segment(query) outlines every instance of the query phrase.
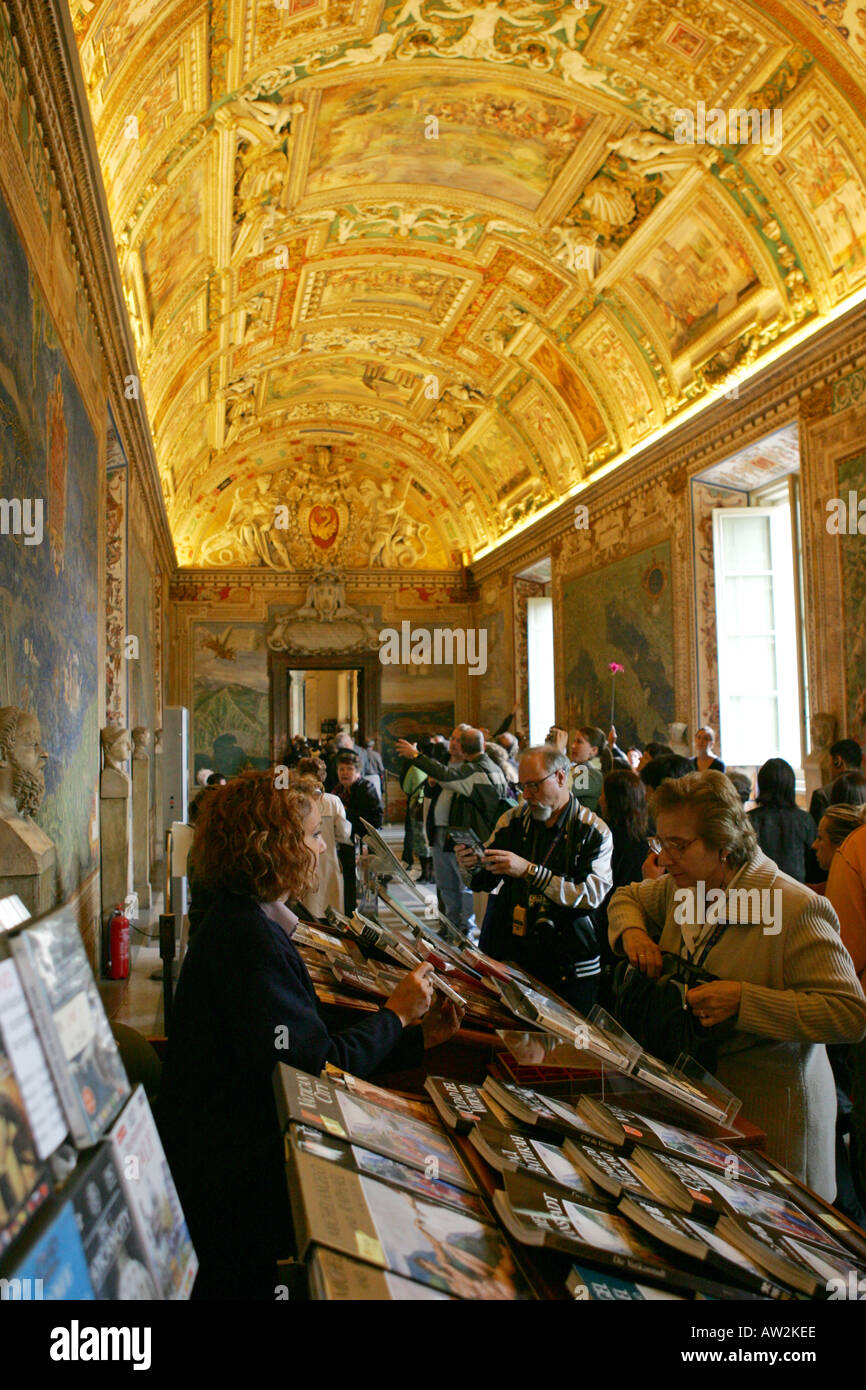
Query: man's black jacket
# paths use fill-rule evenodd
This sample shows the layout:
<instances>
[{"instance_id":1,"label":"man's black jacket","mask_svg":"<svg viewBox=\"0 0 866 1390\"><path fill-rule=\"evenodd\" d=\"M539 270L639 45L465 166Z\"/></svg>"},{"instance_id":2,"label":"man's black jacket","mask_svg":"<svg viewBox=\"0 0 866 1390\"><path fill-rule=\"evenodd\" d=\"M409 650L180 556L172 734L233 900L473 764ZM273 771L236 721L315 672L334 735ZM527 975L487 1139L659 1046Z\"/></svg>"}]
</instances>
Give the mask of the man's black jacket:
<instances>
[{"instance_id":1,"label":"man's black jacket","mask_svg":"<svg viewBox=\"0 0 866 1390\"><path fill-rule=\"evenodd\" d=\"M480 941L481 949L496 958L520 963L539 979L554 984L565 972L573 977L599 973L599 950L591 914L603 901L612 884L612 834L605 823L571 796L554 824L561 833L544 866L540 864L551 843L550 833L539 829L525 802L502 815L486 844L491 847L510 851L539 866L529 878L501 877L481 867L462 877L476 891L489 891L502 882L485 921ZM525 936L513 933L514 908L521 907L527 911Z\"/></svg>"},{"instance_id":2,"label":"man's black jacket","mask_svg":"<svg viewBox=\"0 0 866 1390\"><path fill-rule=\"evenodd\" d=\"M383 823L383 805L373 785L363 777L350 786L348 798L344 803L346 816L350 823L353 836L358 834L362 839L366 833L360 818L367 820L374 828L379 829ZM343 789L338 782L334 793L342 798Z\"/></svg>"}]
</instances>

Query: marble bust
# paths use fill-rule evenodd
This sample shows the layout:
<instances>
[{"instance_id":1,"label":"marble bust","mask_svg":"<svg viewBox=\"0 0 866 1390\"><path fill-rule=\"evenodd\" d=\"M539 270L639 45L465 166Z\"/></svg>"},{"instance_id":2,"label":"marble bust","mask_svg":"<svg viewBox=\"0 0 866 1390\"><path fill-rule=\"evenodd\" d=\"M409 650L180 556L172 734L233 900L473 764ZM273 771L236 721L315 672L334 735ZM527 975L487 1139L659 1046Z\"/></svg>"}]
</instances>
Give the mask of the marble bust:
<instances>
[{"instance_id":1,"label":"marble bust","mask_svg":"<svg viewBox=\"0 0 866 1390\"><path fill-rule=\"evenodd\" d=\"M143 726L138 726L132 729L133 755L133 761L144 761L148 760L151 740L151 730Z\"/></svg>"},{"instance_id":2,"label":"marble bust","mask_svg":"<svg viewBox=\"0 0 866 1390\"><path fill-rule=\"evenodd\" d=\"M129 797L130 780L124 766L131 754L131 740L129 731L121 726L105 726L101 732L101 742L103 753L103 768L100 785L100 793L102 797Z\"/></svg>"},{"instance_id":3,"label":"marble bust","mask_svg":"<svg viewBox=\"0 0 866 1390\"><path fill-rule=\"evenodd\" d=\"M41 731L37 715L14 706L0 707L0 818L31 820L41 805L45 794L44 767L48 757L41 745Z\"/></svg>"}]
</instances>

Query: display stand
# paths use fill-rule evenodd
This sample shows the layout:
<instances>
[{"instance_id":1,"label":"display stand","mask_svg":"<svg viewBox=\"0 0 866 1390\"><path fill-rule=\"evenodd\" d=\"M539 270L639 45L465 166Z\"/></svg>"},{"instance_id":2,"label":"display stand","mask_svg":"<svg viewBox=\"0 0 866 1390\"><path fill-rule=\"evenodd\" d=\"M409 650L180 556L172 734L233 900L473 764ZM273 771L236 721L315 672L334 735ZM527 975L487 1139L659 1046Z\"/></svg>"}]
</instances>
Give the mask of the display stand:
<instances>
[{"instance_id":1,"label":"display stand","mask_svg":"<svg viewBox=\"0 0 866 1390\"><path fill-rule=\"evenodd\" d=\"M40 827L33 822L20 817L0 818L0 860L5 871L0 878L0 896L15 895L23 901L32 915L39 915L53 905L55 895L56 851L54 844Z\"/></svg>"}]
</instances>

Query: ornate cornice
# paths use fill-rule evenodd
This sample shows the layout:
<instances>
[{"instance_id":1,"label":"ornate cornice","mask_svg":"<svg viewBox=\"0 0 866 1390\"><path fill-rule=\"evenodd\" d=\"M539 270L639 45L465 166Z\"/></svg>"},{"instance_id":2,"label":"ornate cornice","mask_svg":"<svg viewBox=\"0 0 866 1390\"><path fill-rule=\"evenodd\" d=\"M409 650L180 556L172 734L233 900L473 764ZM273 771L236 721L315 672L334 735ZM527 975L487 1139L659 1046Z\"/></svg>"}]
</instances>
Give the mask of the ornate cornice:
<instances>
[{"instance_id":1,"label":"ornate cornice","mask_svg":"<svg viewBox=\"0 0 866 1390\"><path fill-rule=\"evenodd\" d=\"M20 47L21 60L27 72L39 122L67 222L72 248L80 269L107 372L109 396L120 436L147 510L161 564L168 571L175 569L175 553L164 505L157 466L143 399L127 399L124 385L130 376L140 377L119 274L112 231L73 30L65 0L6 0L11 29Z\"/></svg>"},{"instance_id":2,"label":"ornate cornice","mask_svg":"<svg viewBox=\"0 0 866 1390\"><path fill-rule=\"evenodd\" d=\"M171 584L171 598L179 603L196 601L176 597L180 591L197 587L244 588L257 592L262 591L272 595L272 602L280 602L284 593L305 588L321 573L320 569L282 571L270 570L187 568L174 572ZM365 591L388 591L409 588L446 588L452 596L451 602L471 603L476 591L464 585L466 570L422 570L418 569L390 570L382 568L347 569L340 571L347 588L354 593Z\"/></svg>"},{"instance_id":3,"label":"ornate cornice","mask_svg":"<svg viewBox=\"0 0 866 1390\"><path fill-rule=\"evenodd\" d=\"M624 495L632 495L653 485L657 480L681 472L683 484L692 476L794 419L831 412L832 383L842 377L866 352L866 309L859 306L820 333L784 355L741 388L735 410L725 400L674 430L557 508L525 532L473 563L473 572L479 583L502 568L519 569L554 551L572 530L575 501L585 504L596 517L608 508L621 505Z\"/></svg>"}]
</instances>

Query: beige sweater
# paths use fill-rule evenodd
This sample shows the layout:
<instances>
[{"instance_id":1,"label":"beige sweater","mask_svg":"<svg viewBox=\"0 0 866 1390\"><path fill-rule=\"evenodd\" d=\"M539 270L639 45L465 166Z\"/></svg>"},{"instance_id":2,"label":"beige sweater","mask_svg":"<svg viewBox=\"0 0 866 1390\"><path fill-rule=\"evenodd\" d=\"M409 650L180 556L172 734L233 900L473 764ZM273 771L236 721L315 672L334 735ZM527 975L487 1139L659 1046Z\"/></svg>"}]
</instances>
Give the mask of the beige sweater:
<instances>
[{"instance_id":1,"label":"beige sweater","mask_svg":"<svg viewBox=\"0 0 866 1390\"><path fill-rule=\"evenodd\" d=\"M742 1114L766 1131L768 1152L830 1201L835 1194L835 1087L823 1043L857 1042L866 1032L866 1000L849 956L840 939L838 919L829 902L781 872L760 850L738 874L735 887L780 893L780 930L772 935L761 922L730 923L703 962L704 967L719 978L740 981L743 991L734 1034L720 1046L719 1079L743 1101ZM642 927L667 951L678 953L683 933L676 919L675 883L667 876L617 889L607 910L611 948L621 952L620 937L628 927Z\"/></svg>"}]
</instances>

